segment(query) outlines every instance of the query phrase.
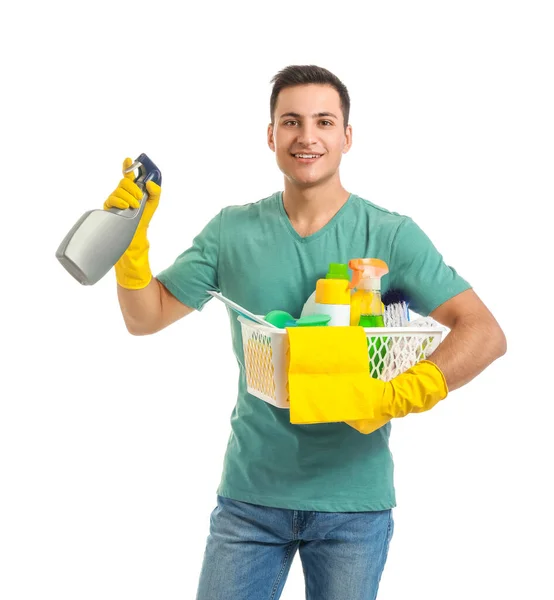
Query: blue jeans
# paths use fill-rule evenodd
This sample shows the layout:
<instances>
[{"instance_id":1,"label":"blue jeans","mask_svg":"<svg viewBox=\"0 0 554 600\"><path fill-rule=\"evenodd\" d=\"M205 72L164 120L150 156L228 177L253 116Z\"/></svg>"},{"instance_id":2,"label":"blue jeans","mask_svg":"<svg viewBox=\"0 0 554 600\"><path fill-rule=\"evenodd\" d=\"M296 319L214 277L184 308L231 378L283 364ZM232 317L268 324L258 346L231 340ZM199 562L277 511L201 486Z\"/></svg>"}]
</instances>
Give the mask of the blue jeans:
<instances>
[{"instance_id":1,"label":"blue jeans","mask_svg":"<svg viewBox=\"0 0 554 600\"><path fill-rule=\"evenodd\" d=\"M392 511L332 513L271 508L233 500L218 496L217 505L210 516L210 529L200 577L197 600L276 600L280 597L295 554L299 551L305 579L306 600L375 600L394 529Z\"/></svg>"}]
</instances>

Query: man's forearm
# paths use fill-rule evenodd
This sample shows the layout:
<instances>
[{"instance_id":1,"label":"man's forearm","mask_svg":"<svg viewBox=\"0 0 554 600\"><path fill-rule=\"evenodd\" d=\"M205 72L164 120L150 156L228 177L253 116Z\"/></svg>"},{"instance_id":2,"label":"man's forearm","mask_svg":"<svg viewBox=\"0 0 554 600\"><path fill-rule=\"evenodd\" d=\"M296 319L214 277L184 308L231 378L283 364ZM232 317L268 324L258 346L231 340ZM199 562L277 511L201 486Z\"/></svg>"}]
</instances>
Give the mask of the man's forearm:
<instances>
[{"instance_id":1,"label":"man's forearm","mask_svg":"<svg viewBox=\"0 0 554 600\"><path fill-rule=\"evenodd\" d=\"M145 335L153 333L159 329L158 325L161 320L162 308L160 288L160 284L156 278L152 277L150 283L144 288L136 290L131 289L127 289L118 284L117 289L118 299L125 324L129 332L134 335Z\"/></svg>"},{"instance_id":2,"label":"man's forearm","mask_svg":"<svg viewBox=\"0 0 554 600\"><path fill-rule=\"evenodd\" d=\"M474 317L467 317L456 322L444 340L428 359L436 364L443 373L447 383L449 391L462 387L474 378L493 362L506 352L506 337L494 319L489 319L484 322Z\"/></svg>"}]
</instances>

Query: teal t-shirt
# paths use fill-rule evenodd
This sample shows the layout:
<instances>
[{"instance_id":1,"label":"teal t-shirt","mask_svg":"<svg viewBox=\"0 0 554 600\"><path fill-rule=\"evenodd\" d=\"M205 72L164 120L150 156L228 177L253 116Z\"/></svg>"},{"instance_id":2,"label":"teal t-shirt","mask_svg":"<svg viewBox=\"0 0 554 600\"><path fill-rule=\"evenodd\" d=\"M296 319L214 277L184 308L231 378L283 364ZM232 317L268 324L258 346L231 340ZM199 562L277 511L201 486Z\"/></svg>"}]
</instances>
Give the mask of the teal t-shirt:
<instances>
[{"instance_id":1,"label":"teal t-shirt","mask_svg":"<svg viewBox=\"0 0 554 600\"><path fill-rule=\"evenodd\" d=\"M158 280L182 303L200 311L211 297L206 290L216 290L256 314L264 314L274 309L282 309L299 318L304 303L315 288L316 281L327 273L329 263L346 263L353 258L378 257L389 265L389 274L382 278L382 293L391 288L402 290L410 300L410 309L425 317L442 303L470 287L444 260L430 240L411 218L383 209L353 194L331 220L315 234L303 238L294 230L283 207L281 191L255 203L224 208L206 226L174 263L157 275ZM259 505L300 510L347 512L384 510L396 506L392 456L389 448L390 422L370 435L363 435L345 423L291 425L288 410L275 407L247 392L240 324L235 313L229 311L233 348L239 367L239 393L231 417L231 431L225 456L221 481L217 493L222 496Z\"/></svg>"}]
</instances>

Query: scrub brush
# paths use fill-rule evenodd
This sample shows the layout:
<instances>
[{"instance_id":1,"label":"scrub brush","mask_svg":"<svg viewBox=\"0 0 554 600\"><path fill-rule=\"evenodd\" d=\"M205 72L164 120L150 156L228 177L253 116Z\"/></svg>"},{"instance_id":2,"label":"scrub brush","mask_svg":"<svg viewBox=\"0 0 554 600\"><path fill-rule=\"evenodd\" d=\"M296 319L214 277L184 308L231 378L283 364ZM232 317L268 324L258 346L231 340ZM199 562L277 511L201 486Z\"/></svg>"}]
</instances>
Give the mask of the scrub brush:
<instances>
[{"instance_id":1,"label":"scrub brush","mask_svg":"<svg viewBox=\"0 0 554 600\"><path fill-rule=\"evenodd\" d=\"M408 309L409 301L406 296L401 290L395 289L390 289L382 295L382 301L385 307L384 316L385 327L405 327L409 326L409 311Z\"/></svg>"},{"instance_id":2,"label":"scrub brush","mask_svg":"<svg viewBox=\"0 0 554 600\"><path fill-rule=\"evenodd\" d=\"M434 350L438 342L432 337L422 339L418 334L411 336L402 336L393 343L389 353L390 365L390 378L395 377L418 362L427 358ZM416 328L437 326L437 322L430 317L421 317L411 322L409 318L409 300L401 290L391 289L382 295L382 301L385 307L384 317L385 327L405 327Z\"/></svg>"},{"instance_id":3,"label":"scrub brush","mask_svg":"<svg viewBox=\"0 0 554 600\"><path fill-rule=\"evenodd\" d=\"M408 301L405 295L401 290L395 289L390 289L382 295L382 300L384 307L384 319L385 327L390 327L395 328L408 326L409 322L408 305ZM406 361L411 359L412 354L409 342L410 338L399 337L401 338L391 339L392 343L388 357L390 362L391 376L392 378L405 370Z\"/></svg>"}]
</instances>

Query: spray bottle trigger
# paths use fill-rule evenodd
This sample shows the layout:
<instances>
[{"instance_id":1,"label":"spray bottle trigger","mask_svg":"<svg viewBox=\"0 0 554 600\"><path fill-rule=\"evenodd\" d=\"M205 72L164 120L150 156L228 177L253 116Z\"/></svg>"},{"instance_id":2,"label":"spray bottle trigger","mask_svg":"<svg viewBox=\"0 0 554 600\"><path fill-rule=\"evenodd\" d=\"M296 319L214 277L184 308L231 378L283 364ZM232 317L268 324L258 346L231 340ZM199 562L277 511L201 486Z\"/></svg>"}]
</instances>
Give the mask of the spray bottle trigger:
<instances>
[{"instance_id":1,"label":"spray bottle trigger","mask_svg":"<svg viewBox=\"0 0 554 600\"><path fill-rule=\"evenodd\" d=\"M161 186L162 179L160 170L146 154L142 153L128 168L123 171L124 173L128 173L137 169L139 173L137 178L135 180L135 184L144 186L145 182L153 180L157 185Z\"/></svg>"}]
</instances>

